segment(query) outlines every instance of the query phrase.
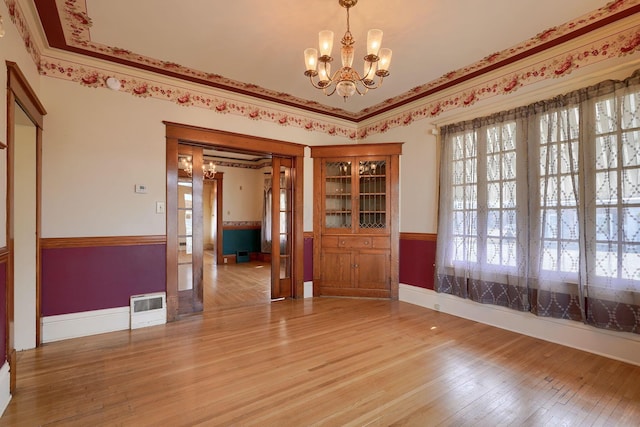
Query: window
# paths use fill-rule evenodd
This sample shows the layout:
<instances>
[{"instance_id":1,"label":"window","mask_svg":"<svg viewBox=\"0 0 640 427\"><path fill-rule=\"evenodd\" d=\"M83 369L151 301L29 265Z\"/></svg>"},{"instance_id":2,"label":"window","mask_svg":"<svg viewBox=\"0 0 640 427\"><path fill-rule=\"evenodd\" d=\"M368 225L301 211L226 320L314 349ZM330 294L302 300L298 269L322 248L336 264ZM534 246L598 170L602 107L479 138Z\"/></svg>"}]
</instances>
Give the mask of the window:
<instances>
[{"instance_id":1,"label":"window","mask_svg":"<svg viewBox=\"0 0 640 427\"><path fill-rule=\"evenodd\" d=\"M609 81L545 101L487 117L442 127L440 200L436 265L436 290L487 303L498 304L543 315L584 320L597 326L640 333L640 76L640 71L624 82Z\"/></svg>"},{"instance_id":2,"label":"window","mask_svg":"<svg viewBox=\"0 0 640 427\"><path fill-rule=\"evenodd\" d=\"M540 207L539 212L541 225L542 253L541 270L548 272L578 273L579 265L579 251L578 192L579 179L576 175L578 167L578 134L579 122L578 107L573 107L542 115L539 120L540 148L538 161L540 169L539 177L540 193ZM537 161L532 158L532 164Z\"/></svg>"},{"instance_id":3,"label":"window","mask_svg":"<svg viewBox=\"0 0 640 427\"><path fill-rule=\"evenodd\" d=\"M638 93L632 93L620 98L605 98L595 104L595 216L595 276L624 280L640 280L640 120L638 114Z\"/></svg>"}]
</instances>

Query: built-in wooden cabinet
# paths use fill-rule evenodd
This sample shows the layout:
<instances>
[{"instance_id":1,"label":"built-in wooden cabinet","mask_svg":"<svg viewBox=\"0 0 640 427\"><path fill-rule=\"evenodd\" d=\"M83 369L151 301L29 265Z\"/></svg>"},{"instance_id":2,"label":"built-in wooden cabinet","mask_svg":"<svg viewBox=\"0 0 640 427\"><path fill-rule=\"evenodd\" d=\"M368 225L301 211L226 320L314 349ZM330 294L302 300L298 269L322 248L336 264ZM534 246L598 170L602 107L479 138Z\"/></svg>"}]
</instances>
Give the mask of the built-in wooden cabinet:
<instances>
[{"instance_id":1,"label":"built-in wooden cabinet","mask_svg":"<svg viewBox=\"0 0 640 427\"><path fill-rule=\"evenodd\" d=\"M314 164L314 296L352 296L357 297L398 298L398 247L399 243L398 216L398 190L400 143L386 143L311 147Z\"/></svg>"}]
</instances>

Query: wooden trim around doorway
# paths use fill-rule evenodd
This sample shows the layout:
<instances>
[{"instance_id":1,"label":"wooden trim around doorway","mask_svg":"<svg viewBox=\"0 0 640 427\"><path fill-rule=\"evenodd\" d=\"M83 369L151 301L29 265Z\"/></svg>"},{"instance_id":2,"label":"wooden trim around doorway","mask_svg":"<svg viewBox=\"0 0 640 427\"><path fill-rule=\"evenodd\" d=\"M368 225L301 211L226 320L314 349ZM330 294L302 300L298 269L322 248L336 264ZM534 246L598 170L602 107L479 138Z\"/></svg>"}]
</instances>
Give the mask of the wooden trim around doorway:
<instances>
[{"instance_id":1,"label":"wooden trim around doorway","mask_svg":"<svg viewBox=\"0 0 640 427\"><path fill-rule=\"evenodd\" d=\"M8 256L7 264L6 309L6 327L5 332L6 356L10 366L10 392L14 394L16 386L16 355L15 346L14 265L14 232L15 216L14 207L15 185L13 177L15 168L14 162L15 156L15 103L19 104L36 128L36 157L35 161L36 167L36 222L35 226L36 252L36 271L35 332L36 346L40 346L41 340L40 322L41 312L41 277L40 264L41 202L42 168L41 162L43 119L47 113L28 81L15 62L6 61L7 73L7 157L6 170L7 176L6 233Z\"/></svg>"},{"instance_id":2,"label":"wooden trim around doorway","mask_svg":"<svg viewBox=\"0 0 640 427\"><path fill-rule=\"evenodd\" d=\"M292 283L292 292L294 297L303 297L303 261L304 251L303 226L303 166L305 145L290 142L258 137L164 121L166 129L167 154L166 158L167 184L166 214L167 240L167 297L168 321L178 320L178 290L177 253L178 242L177 235L177 188L178 166L178 145L191 145L206 148L220 148L230 151L246 153L264 153L279 157L290 158L295 169L294 190L295 194L294 209L296 213L294 220L294 237ZM222 183L220 178L217 191L218 225L217 246L218 264L222 264L222 211Z\"/></svg>"}]
</instances>

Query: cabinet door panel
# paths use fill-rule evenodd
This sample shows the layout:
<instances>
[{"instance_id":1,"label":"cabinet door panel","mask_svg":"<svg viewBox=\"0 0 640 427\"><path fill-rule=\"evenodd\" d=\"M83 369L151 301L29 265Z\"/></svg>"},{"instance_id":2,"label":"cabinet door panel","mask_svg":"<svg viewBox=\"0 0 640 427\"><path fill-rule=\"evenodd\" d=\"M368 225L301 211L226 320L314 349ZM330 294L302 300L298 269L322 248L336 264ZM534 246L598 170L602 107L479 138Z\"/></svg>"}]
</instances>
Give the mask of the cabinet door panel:
<instances>
[{"instance_id":1,"label":"cabinet door panel","mask_svg":"<svg viewBox=\"0 0 640 427\"><path fill-rule=\"evenodd\" d=\"M360 251L358 255L358 288L365 289L390 289L389 259L390 256L388 251Z\"/></svg>"},{"instance_id":2,"label":"cabinet door panel","mask_svg":"<svg viewBox=\"0 0 640 427\"><path fill-rule=\"evenodd\" d=\"M353 265L354 265L352 253L347 251L336 251L325 249L322 258L322 287L343 288L347 288L352 287L353 273Z\"/></svg>"}]
</instances>

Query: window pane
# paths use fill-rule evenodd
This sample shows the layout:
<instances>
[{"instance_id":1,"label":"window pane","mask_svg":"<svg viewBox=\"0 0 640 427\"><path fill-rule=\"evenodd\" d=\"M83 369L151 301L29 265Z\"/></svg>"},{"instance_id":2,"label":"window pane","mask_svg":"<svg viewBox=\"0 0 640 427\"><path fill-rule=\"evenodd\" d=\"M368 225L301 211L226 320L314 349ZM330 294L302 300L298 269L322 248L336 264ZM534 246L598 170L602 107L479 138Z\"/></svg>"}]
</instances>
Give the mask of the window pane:
<instances>
[{"instance_id":1,"label":"window pane","mask_svg":"<svg viewBox=\"0 0 640 427\"><path fill-rule=\"evenodd\" d=\"M475 183L477 180L477 159L473 158L475 159L470 159L465 162L465 182L471 183Z\"/></svg>"},{"instance_id":2,"label":"window pane","mask_svg":"<svg viewBox=\"0 0 640 427\"><path fill-rule=\"evenodd\" d=\"M544 270L555 271L557 270L558 262L558 243L555 241L544 241L543 245L542 260L542 267Z\"/></svg>"},{"instance_id":3,"label":"window pane","mask_svg":"<svg viewBox=\"0 0 640 427\"><path fill-rule=\"evenodd\" d=\"M457 161L453 163L452 174L452 184L454 185L458 185L464 183L465 176L464 171L464 162L462 161Z\"/></svg>"},{"instance_id":4,"label":"window pane","mask_svg":"<svg viewBox=\"0 0 640 427\"><path fill-rule=\"evenodd\" d=\"M502 213L502 236L509 237L515 237L517 229L516 226L516 210L504 210Z\"/></svg>"},{"instance_id":5,"label":"window pane","mask_svg":"<svg viewBox=\"0 0 640 427\"><path fill-rule=\"evenodd\" d=\"M561 140L566 141L576 139L578 136L579 130L578 123L579 119L578 112L578 108L574 107L567 110L562 110L560 116L560 130Z\"/></svg>"},{"instance_id":6,"label":"window pane","mask_svg":"<svg viewBox=\"0 0 640 427\"><path fill-rule=\"evenodd\" d=\"M628 207L623 210L623 234L625 242L631 242L640 243L640 207Z\"/></svg>"},{"instance_id":7,"label":"window pane","mask_svg":"<svg viewBox=\"0 0 640 427\"><path fill-rule=\"evenodd\" d=\"M596 158L596 168L601 169L616 168L617 164L617 138L613 135L608 135L606 136L596 138L596 150L595 154Z\"/></svg>"},{"instance_id":8,"label":"window pane","mask_svg":"<svg viewBox=\"0 0 640 427\"><path fill-rule=\"evenodd\" d=\"M464 135L465 155L465 157L475 157L477 156L476 145L476 138L475 133L468 133Z\"/></svg>"},{"instance_id":9,"label":"window pane","mask_svg":"<svg viewBox=\"0 0 640 427\"><path fill-rule=\"evenodd\" d=\"M560 171L562 173L577 173L578 169L578 161L579 157L578 148L578 144L575 142L571 143L565 143L561 144L560 163L561 166Z\"/></svg>"},{"instance_id":10,"label":"window pane","mask_svg":"<svg viewBox=\"0 0 640 427\"><path fill-rule=\"evenodd\" d=\"M516 179L516 152L508 152L503 155L502 178L505 179Z\"/></svg>"},{"instance_id":11,"label":"window pane","mask_svg":"<svg viewBox=\"0 0 640 427\"><path fill-rule=\"evenodd\" d=\"M460 235L464 234L465 228L464 223L465 225L465 213L463 212L458 211L453 213L452 233L455 235Z\"/></svg>"},{"instance_id":12,"label":"window pane","mask_svg":"<svg viewBox=\"0 0 640 427\"><path fill-rule=\"evenodd\" d=\"M609 99L598 102L596 105L596 133L601 134L615 131L617 129L616 120L614 99Z\"/></svg>"},{"instance_id":13,"label":"window pane","mask_svg":"<svg viewBox=\"0 0 640 427\"><path fill-rule=\"evenodd\" d=\"M517 202L516 197L516 181L503 182L502 203L503 207L515 207Z\"/></svg>"},{"instance_id":14,"label":"window pane","mask_svg":"<svg viewBox=\"0 0 640 427\"><path fill-rule=\"evenodd\" d=\"M477 262L477 238L471 238L457 237L453 239L454 243L454 250L453 259L459 261Z\"/></svg>"},{"instance_id":15,"label":"window pane","mask_svg":"<svg viewBox=\"0 0 640 427\"><path fill-rule=\"evenodd\" d=\"M502 128L502 132L503 150L507 151L510 150L515 150L516 127L516 123L507 123Z\"/></svg>"},{"instance_id":16,"label":"window pane","mask_svg":"<svg viewBox=\"0 0 640 427\"><path fill-rule=\"evenodd\" d=\"M596 275L603 277L617 277L618 264L617 245L615 244L600 243L596 245Z\"/></svg>"},{"instance_id":17,"label":"window pane","mask_svg":"<svg viewBox=\"0 0 640 427\"><path fill-rule=\"evenodd\" d=\"M542 156L540 160L541 170L541 175L552 175L557 174L558 170L557 165L557 145L551 144L542 148L544 148L541 152Z\"/></svg>"},{"instance_id":18,"label":"window pane","mask_svg":"<svg viewBox=\"0 0 640 427\"><path fill-rule=\"evenodd\" d=\"M577 273L579 268L579 251L578 242L563 242L561 246L560 263L560 270L564 272L573 272Z\"/></svg>"},{"instance_id":19,"label":"window pane","mask_svg":"<svg viewBox=\"0 0 640 427\"><path fill-rule=\"evenodd\" d=\"M501 212L498 210L491 210L487 212L487 235L492 236L501 236L501 223L500 225Z\"/></svg>"},{"instance_id":20,"label":"window pane","mask_svg":"<svg viewBox=\"0 0 640 427\"><path fill-rule=\"evenodd\" d=\"M453 260L462 261L466 259L465 254L465 238L461 237L455 237L453 240Z\"/></svg>"},{"instance_id":21,"label":"window pane","mask_svg":"<svg viewBox=\"0 0 640 427\"><path fill-rule=\"evenodd\" d=\"M490 208L500 208L500 202L501 198L500 193L500 182L494 183L489 183L487 187L487 206Z\"/></svg>"},{"instance_id":22,"label":"window pane","mask_svg":"<svg viewBox=\"0 0 640 427\"><path fill-rule=\"evenodd\" d=\"M640 203L640 168L635 168L633 169L626 169L622 171L622 197L623 203Z\"/></svg>"},{"instance_id":23,"label":"window pane","mask_svg":"<svg viewBox=\"0 0 640 427\"><path fill-rule=\"evenodd\" d=\"M622 264L622 272L621 276L623 279L627 279L636 281L640 281L640 245L626 245L623 247Z\"/></svg>"},{"instance_id":24,"label":"window pane","mask_svg":"<svg viewBox=\"0 0 640 427\"><path fill-rule=\"evenodd\" d=\"M454 187L453 188L453 209L456 210L464 209L465 199L464 193L465 187L461 186L456 186Z\"/></svg>"},{"instance_id":25,"label":"window pane","mask_svg":"<svg viewBox=\"0 0 640 427\"><path fill-rule=\"evenodd\" d=\"M500 167L501 162L500 155L491 155L487 157L487 180L492 181L499 180L501 176Z\"/></svg>"},{"instance_id":26,"label":"window pane","mask_svg":"<svg viewBox=\"0 0 640 427\"><path fill-rule=\"evenodd\" d=\"M557 210L545 210L543 214L542 219L543 223L541 225L543 232L543 237L546 239L558 239L558 225L557 223L558 219Z\"/></svg>"},{"instance_id":27,"label":"window pane","mask_svg":"<svg viewBox=\"0 0 640 427\"><path fill-rule=\"evenodd\" d=\"M617 204L617 176L616 172L598 172L596 175L596 202L599 204Z\"/></svg>"},{"instance_id":28,"label":"window pane","mask_svg":"<svg viewBox=\"0 0 640 427\"><path fill-rule=\"evenodd\" d=\"M516 243L515 239L504 239L502 242L502 265L515 266L516 264Z\"/></svg>"},{"instance_id":29,"label":"window pane","mask_svg":"<svg viewBox=\"0 0 640 427\"><path fill-rule=\"evenodd\" d=\"M487 263L493 265L500 265L501 263L500 251L501 241L499 238L488 238L486 245L486 251Z\"/></svg>"},{"instance_id":30,"label":"window pane","mask_svg":"<svg viewBox=\"0 0 640 427\"><path fill-rule=\"evenodd\" d=\"M560 180L562 193L561 198L561 204L565 206L576 206L576 197L578 189L578 176L563 175Z\"/></svg>"},{"instance_id":31,"label":"window pane","mask_svg":"<svg viewBox=\"0 0 640 427\"><path fill-rule=\"evenodd\" d=\"M501 152L501 148L500 139L498 135L498 128L494 127L490 127L492 128L487 129L487 142L486 140L487 148L487 153L497 153Z\"/></svg>"},{"instance_id":32,"label":"window pane","mask_svg":"<svg viewBox=\"0 0 640 427\"><path fill-rule=\"evenodd\" d=\"M540 202L542 206L555 206L558 204L557 185L557 179L554 177L550 177L546 178L542 178L540 181L540 192L541 200Z\"/></svg>"},{"instance_id":33,"label":"window pane","mask_svg":"<svg viewBox=\"0 0 640 427\"><path fill-rule=\"evenodd\" d=\"M465 188L465 192L464 196L465 200L465 207L468 209L476 209L477 207L477 187L474 185L467 185Z\"/></svg>"},{"instance_id":34,"label":"window pane","mask_svg":"<svg viewBox=\"0 0 640 427\"><path fill-rule=\"evenodd\" d=\"M596 208L596 239L601 241L604 240L615 241L618 239L617 214L617 208Z\"/></svg>"},{"instance_id":35,"label":"window pane","mask_svg":"<svg viewBox=\"0 0 640 427\"><path fill-rule=\"evenodd\" d=\"M560 211L561 215L561 220L560 224L561 228L561 238L564 239L576 240L579 238L578 234L578 230L579 226L578 223L577 210L571 209L563 209Z\"/></svg>"},{"instance_id":36,"label":"window pane","mask_svg":"<svg viewBox=\"0 0 640 427\"><path fill-rule=\"evenodd\" d=\"M465 225L467 229L466 233L470 235L474 235L474 236L478 234L478 230L477 226L478 216L477 211L473 210L467 211Z\"/></svg>"},{"instance_id":37,"label":"window pane","mask_svg":"<svg viewBox=\"0 0 640 427\"><path fill-rule=\"evenodd\" d=\"M622 114L621 121L621 128L623 129L640 128L640 111L638 111L640 108L640 92L636 92L625 96L622 98L621 109Z\"/></svg>"},{"instance_id":38,"label":"window pane","mask_svg":"<svg viewBox=\"0 0 640 427\"><path fill-rule=\"evenodd\" d=\"M622 133L622 152L623 166L640 166L640 132L636 131L632 132Z\"/></svg>"}]
</instances>

